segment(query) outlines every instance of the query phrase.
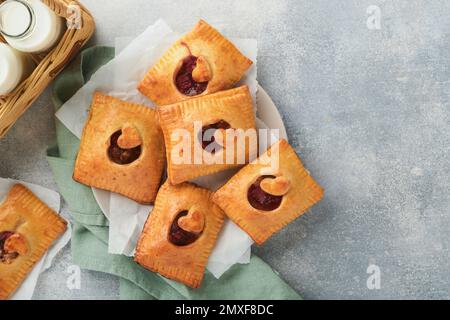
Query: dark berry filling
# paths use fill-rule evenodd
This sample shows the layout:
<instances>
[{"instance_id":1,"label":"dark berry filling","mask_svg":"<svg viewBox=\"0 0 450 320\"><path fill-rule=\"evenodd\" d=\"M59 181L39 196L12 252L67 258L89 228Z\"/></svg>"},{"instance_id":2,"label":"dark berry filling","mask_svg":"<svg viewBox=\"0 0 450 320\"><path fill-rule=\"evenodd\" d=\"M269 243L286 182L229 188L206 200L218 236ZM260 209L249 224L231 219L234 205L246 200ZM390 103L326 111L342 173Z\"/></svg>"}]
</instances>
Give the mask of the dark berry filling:
<instances>
[{"instance_id":1,"label":"dark berry filling","mask_svg":"<svg viewBox=\"0 0 450 320\"><path fill-rule=\"evenodd\" d=\"M175 245L180 246L185 246L190 244L194 242L199 238L200 234L198 234L186 231L179 227L178 222L178 220L182 217L187 215L189 211L182 211L177 215L172 223L172 224L169 231L169 241Z\"/></svg>"},{"instance_id":2,"label":"dark berry filling","mask_svg":"<svg viewBox=\"0 0 450 320\"><path fill-rule=\"evenodd\" d=\"M201 132L199 132L198 138L201 144L203 149L205 149L209 146L213 144L214 144L214 149L213 147L209 148L214 155L215 151L220 149L221 147L215 141L214 132L217 130L221 129L225 130L231 128L230 124L224 120L221 120L217 122L203 127Z\"/></svg>"},{"instance_id":3,"label":"dark berry filling","mask_svg":"<svg viewBox=\"0 0 450 320\"><path fill-rule=\"evenodd\" d=\"M267 178L276 178L273 176L268 175L259 177L249 188L247 196L250 204L256 209L264 211L272 211L276 209L280 206L283 196L276 196L269 194L262 190L260 186L261 181Z\"/></svg>"},{"instance_id":4,"label":"dark berry filling","mask_svg":"<svg viewBox=\"0 0 450 320\"><path fill-rule=\"evenodd\" d=\"M19 253L15 252L6 252L4 248L6 240L13 235L14 235L14 232L8 231L2 231L4 232L0 232L0 262L3 263L10 263L19 256Z\"/></svg>"},{"instance_id":5,"label":"dark berry filling","mask_svg":"<svg viewBox=\"0 0 450 320\"><path fill-rule=\"evenodd\" d=\"M111 136L110 141L110 145L108 149L108 155L111 160L116 163L122 165L129 164L133 162L139 158L141 154L141 145L134 148L128 149L123 149L118 146L117 141L122 134L122 130L118 130Z\"/></svg>"},{"instance_id":6,"label":"dark berry filling","mask_svg":"<svg viewBox=\"0 0 450 320\"><path fill-rule=\"evenodd\" d=\"M175 82L176 86L181 93L187 96L193 96L198 95L204 92L207 88L208 82L197 82L192 78L192 73L195 68L197 64L197 57L191 55L183 59L182 64L175 77Z\"/></svg>"}]
</instances>

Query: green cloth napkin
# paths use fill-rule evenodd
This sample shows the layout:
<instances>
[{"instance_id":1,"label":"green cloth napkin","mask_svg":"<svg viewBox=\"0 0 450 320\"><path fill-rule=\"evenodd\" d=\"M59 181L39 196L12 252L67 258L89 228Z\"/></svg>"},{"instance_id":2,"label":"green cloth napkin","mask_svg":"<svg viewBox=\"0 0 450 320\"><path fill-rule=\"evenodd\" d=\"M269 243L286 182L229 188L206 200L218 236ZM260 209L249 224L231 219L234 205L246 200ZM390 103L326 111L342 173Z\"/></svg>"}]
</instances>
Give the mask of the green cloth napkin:
<instances>
[{"instance_id":1,"label":"green cloth napkin","mask_svg":"<svg viewBox=\"0 0 450 320\"><path fill-rule=\"evenodd\" d=\"M78 264L82 268L113 274L120 278L120 295L122 299L300 299L299 295L282 280L265 262L253 255L249 264L245 265L235 265L220 278L216 279L207 271L200 289L191 289L184 285L170 280L143 268L134 262L132 258L121 255L108 254L108 222L95 200L91 189L74 181L72 177L74 164L80 141L60 121L56 119L57 146L48 149L48 161L51 167L60 192L67 203L72 216L74 225L71 244L74 263ZM55 81L53 87L53 101L57 111L83 84L87 82L95 71L114 57L114 49L109 47L92 47L83 51L78 57Z\"/></svg>"}]
</instances>

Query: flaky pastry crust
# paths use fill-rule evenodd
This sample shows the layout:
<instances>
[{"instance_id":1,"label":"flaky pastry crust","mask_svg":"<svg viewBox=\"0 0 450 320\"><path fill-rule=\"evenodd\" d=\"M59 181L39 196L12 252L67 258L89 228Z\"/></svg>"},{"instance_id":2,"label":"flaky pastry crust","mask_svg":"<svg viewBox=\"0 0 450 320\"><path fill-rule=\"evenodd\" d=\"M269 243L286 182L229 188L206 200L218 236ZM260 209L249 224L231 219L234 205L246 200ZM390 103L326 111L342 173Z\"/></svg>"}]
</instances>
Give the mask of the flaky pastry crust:
<instances>
[{"instance_id":1,"label":"flaky pastry crust","mask_svg":"<svg viewBox=\"0 0 450 320\"><path fill-rule=\"evenodd\" d=\"M160 128L156 111L149 107L124 101L101 93L97 92L94 95L89 117L84 129L73 175L74 180L86 185L118 193L140 203L145 204L153 203L160 185L165 163L164 148L162 133ZM123 148L140 146L142 150L140 156L130 163L124 164L115 163L107 153L111 143L111 136L119 130L123 131L117 142L118 146Z\"/></svg>"},{"instance_id":2,"label":"flaky pastry crust","mask_svg":"<svg viewBox=\"0 0 450 320\"><path fill-rule=\"evenodd\" d=\"M194 79L200 82L207 81L208 83L205 91L199 95L204 95L231 88L235 84L239 81L252 64L252 61L246 57L228 40L215 29L201 19L193 30L174 43L162 57L157 64L152 67L138 86L139 91L158 105L170 104L191 98L191 97L180 92L177 87L174 81L177 72L183 59L189 56L194 56L198 58L199 68L192 73Z\"/></svg>"},{"instance_id":3,"label":"flaky pastry crust","mask_svg":"<svg viewBox=\"0 0 450 320\"><path fill-rule=\"evenodd\" d=\"M135 261L144 267L166 277L183 283L193 288L198 288L201 284L208 258L214 246L224 220L224 215L221 209L211 201L212 193L208 190L189 183L184 183L174 186L167 182L161 188L156 199L155 205L145 225L136 249ZM193 223L188 223L190 231L194 231L199 236L194 242L187 245L176 245L169 241L169 232L171 232L171 226L179 213L185 211L192 213ZM203 216L200 220L199 215Z\"/></svg>"},{"instance_id":4,"label":"flaky pastry crust","mask_svg":"<svg viewBox=\"0 0 450 320\"><path fill-rule=\"evenodd\" d=\"M242 169L214 194L213 201L223 209L226 215L250 235L257 244L262 244L276 232L301 215L323 197L324 191L310 175L304 167L295 151L285 139L276 143L265 153ZM265 182L260 186L274 195L283 197L279 206L276 210L266 211L257 209L251 205L248 199L248 191L251 185L262 176L273 176L272 183ZM278 157L279 154L279 160L278 167L269 165L271 156Z\"/></svg>"},{"instance_id":5,"label":"flaky pastry crust","mask_svg":"<svg viewBox=\"0 0 450 320\"><path fill-rule=\"evenodd\" d=\"M0 233L10 232L12 235L4 242L4 251L17 253L16 257L7 263L0 261L0 300L6 299L12 295L35 265L41 258L55 240L59 238L65 231L67 227L67 223L55 212L33 194L32 192L22 185L18 184L12 187L6 198L0 206Z\"/></svg>"},{"instance_id":6,"label":"flaky pastry crust","mask_svg":"<svg viewBox=\"0 0 450 320\"><path fill-rule=\"evenodd\" d=\"M237 144L236 148L222 148L213 155L222 161L207 162L206 158L211 155L202 149L198 137L198 128L195 127L195 123L200 123L204 126L220 121L225 121L234 129L250 130L256 135L253 104L247 85L241 87L204 96L157 108L164 137L166 150L166 156L168 160L168 176L171 183L176 184L196 178L243 165L255 156L257 149L257 143L241 145ZM180 148L181 137L177 133L183 130L189 134L190 143L188 149Z\"/></svg>"}]
</instances>

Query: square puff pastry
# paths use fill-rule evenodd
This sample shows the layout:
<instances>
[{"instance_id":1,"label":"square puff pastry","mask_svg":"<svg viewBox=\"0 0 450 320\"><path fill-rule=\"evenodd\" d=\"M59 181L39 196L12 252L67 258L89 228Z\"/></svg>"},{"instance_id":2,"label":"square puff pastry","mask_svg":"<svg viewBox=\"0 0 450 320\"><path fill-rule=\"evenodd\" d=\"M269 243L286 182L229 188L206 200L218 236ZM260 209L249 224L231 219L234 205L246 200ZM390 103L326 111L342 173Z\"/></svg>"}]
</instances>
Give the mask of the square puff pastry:
<instances>
[{"instance_id":1,"label":"square puff pastry","mask_svg":"<svg viewBox=\"0 0 450 320\"><path fill-rule=\"evenodd\" d=\"M198 94L204 95L230 88L239 81L247 70L252 65L252 61L243 55L231 42L221 35L218 31L201 19L190 33L188 33L180 39L167 51L156 65L151 68L145 77L138 86L139 91L158 105L162 105L169 104L184 100ZM200 91L187 94L180 92L177 82L177 76L183 68L183 60L190 57L195 58L192 62L197 69L195 70L188 70L188 77L196 83L200 82L203 86Z\"/></svg>"},{"instance_id":2,"label":"square puff pastry","mask_svg":"<svg viewBox=\"0 0 450 320\"><path fill-rule=\"evenodd\" d=\"M76 161L73 176L74 180L83 184L121 194L133 200L143 204L153 203L160 185L165 163L163 138L155 110L146 106L123 101L98 92L94 95L89 117L83 131L79 152Z\"/></svg>"},{"instance_id":3,"label":"square puff pastry","mask_svg":"<svg viewBox=\"0 0 450 320\"><path fill-rule=\"evenodd\" d=\"M223 209L226 215L250 235L257 244L262 244L273 234L301 215L309 208L323 198L324 191L314 180L305 169L296 153L286 140L281 140L276 143L264 154L254 161L243 168L222 187L216 191L212 200ZM278 165L268 165L272 163Z\"/></svg>"},{"instance_id":4,"label":"square puff pastry","mask_svg":"<svg viewBox=\"0 0 450 320\"><path fill-rule=\"evenodd\" d=\"M224 212L211 201L212 193L208 190L189 183L185 183L174 186L166 182L161 188L157 196L154 208L145 225L136 249L135 261L144 267L166 277L183 283L193 288L198 288L202 281L206 265L210 254L215 244L218 234L221 229L224 219Z\"/></svg>"},{"instance_id":5,"label":"square puff pastry","mask_svg":"<svg viewBox=\"0 0 450 320\"><path fill-rule=\"evenodd\" d=\"M173 185L196 178L246 164L257 155L257 142L255 137L253 144L248 143L248 139L243 137L247 143L243 144L236 143L236 146L224 147L212 154L202 148L201 129L216 124L225 124L232 129L243 129L243 132L250 132L257 136L252 98L247 85L209 95L187 100L174 104L157 108L165 142L168 165L168 178ZM188 134L188 139L180 137L179 132L184 132ZM180 146L183 140L189 140L186 148ZM209 161L213 155L217 160ZM223 130L223 138L227 135Z\"/></svg>"},{"instance_id":6,"label":"square puff pastry","mask_svg":"<svg viewBox=\"0 0 450 320\"><path fill-rule=\"evenodd\" d=\"M7 197L0 206L0 300L6 299L12 295L35 265L41 258L55 240L61 236L66 230L66 221L61 218L58 214L48 207L24 186L18 184L12 187Z\"/></svg>"}]
</instances>

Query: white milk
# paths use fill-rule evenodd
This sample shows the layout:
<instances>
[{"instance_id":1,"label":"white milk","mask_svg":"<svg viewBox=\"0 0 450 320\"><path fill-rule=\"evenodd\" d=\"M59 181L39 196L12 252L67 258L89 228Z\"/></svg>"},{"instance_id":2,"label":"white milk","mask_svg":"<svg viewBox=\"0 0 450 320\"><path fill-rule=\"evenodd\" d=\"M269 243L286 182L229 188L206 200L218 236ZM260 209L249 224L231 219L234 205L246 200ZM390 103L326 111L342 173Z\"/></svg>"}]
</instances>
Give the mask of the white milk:
<instances>
[{"instance_id":1,"label":"white milk","mask_svg":"<svg viewBox=\"0 0 450 320\"><path fill-rule=\"evenodd\" d=\"M0 7L0 30L6 40L11 46L20 51L27 52L41 52L46 51L55 45L62 35L64 28L64 20L58 16L49 8L39 0L7 0Z\"/></svg>"},{"instance_id":2,"label":"white milk","mask_svg":"<svg viewBox=\"0 0 450 320\"><path fill-rule=\"evenodd\" d=\"M31 58L31 57L12 48L6 44L0 42L0 96L5 95L9 93L15 89L17 85L29 75L32 71L34 67L34 63Z\"/></svg>"}]
</instances>

